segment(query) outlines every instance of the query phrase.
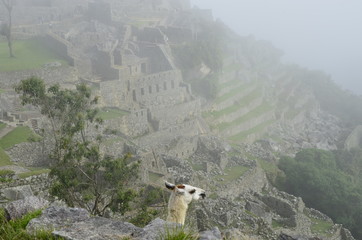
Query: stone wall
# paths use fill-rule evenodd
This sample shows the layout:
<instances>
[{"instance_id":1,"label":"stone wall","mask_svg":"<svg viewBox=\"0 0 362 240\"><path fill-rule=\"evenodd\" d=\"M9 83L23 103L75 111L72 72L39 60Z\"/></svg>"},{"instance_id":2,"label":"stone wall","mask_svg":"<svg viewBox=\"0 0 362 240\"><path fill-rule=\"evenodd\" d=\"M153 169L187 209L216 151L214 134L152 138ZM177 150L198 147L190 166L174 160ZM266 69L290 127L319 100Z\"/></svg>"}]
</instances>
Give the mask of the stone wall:
<instances>
[{"instance_id":1,"label":"stone wall","mask_svg":"<svg viewBox=\"0 0 362 240\"><path fill-rule=\"evenodd\" d=\"M192 101L175 105L170 107L158 108L151 108L150 111L150 116L152 120L153 121L157 121L158 125L158 130L162 130L167 128L175 124L183 122L189 119L192 119L200 115L200 111L201 107L200 102L197 98L197 100Z\"/></svg>"},{"instance_id":2,"label":"stone wall","mask_svg":"<svg viewBox=\"0 0 362 240\"><path fill-rule=\"evenodd\" d=\"M49 159L48 157L50 153L50 149L48 145L48 143L42 142L33 142L31 143L21 143L16 145L10 149L6 151L9 155L12 161L13 162L17 164L24 165L28 167L41 167L48 166L49 164Z\"/></svg>"},{"instance_id":3,"label":"stone wall","mask_svg":"<svg viewBox=\"0 0 362 240\"><path fill-rule=\"evenodd\" d=\"M147 135L139 139L137 139L137 144L142 147L158 147L169 148L168 146L172 141L180 136L186 137L189 136L196 136L200 133L199 120L197 119L191 119L193 120L186 121L182 123L172 126L167 129L155 132Z\"/></svg>"},{"instance_id":4,"label":"stone wall","mask_svg":"<svg viewBox=\"0 0 362 240\"><path fill-rule=\"evenodd\" d=\"M9 89L13 88L14 84L18 83L22 80L34 76L38 77L44 80L46 84L53 84L57 83L61 84L68 83L75 83L78 81L77 70L74 68L67 66L63 66L59 67L45 67L38 69L30 70L26 70L11 72L0 72L0 88Z\"/></svg>"},{"instance_id":5,"label":"stone wall","mask_svg":"<svg viewBox=\"0 0 362 240\"><path fill-rule=\"evenodd\" d=\"M51 184L51 182L49 178L47 173L42 174L28 177L23 179L17 179L7 183L0 183L0 189L12 188L13 187L29 185L35 196L39 194L45 196L47 195L47 192ZM0 191L0 199L5 199L5 197L2 191Z\"/></svg>"}]
</instances>

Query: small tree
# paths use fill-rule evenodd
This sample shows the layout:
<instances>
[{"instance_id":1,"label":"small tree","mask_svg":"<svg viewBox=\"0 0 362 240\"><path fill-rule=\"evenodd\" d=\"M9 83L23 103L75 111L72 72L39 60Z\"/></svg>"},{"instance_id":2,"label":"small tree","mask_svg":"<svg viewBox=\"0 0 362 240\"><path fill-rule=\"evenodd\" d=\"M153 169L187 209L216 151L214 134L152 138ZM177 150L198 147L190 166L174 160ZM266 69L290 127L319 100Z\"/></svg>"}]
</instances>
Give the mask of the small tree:
<instances>
[{"instance_id":1,"label":"small tree","mask_svg":"<svg viewBox=\"0 0 362 240\"><path fill-rule=\"evenodd\" d=\"M5 36L7 39L8 43L9 53L10 57L14 57L12 46L12 14L13 6L15 5L15 1L13 0L1 0L8 12L8 23L3 23L0 27L0 34Z\"/></svg>"},{"instance_id":2,"label":"small tree","mask_svg":"<svg viewBox=\"0 0 362 240\"><path fill-rule=\"evenodd\" d=\"M92 98L90 89L83 84L77 86L75 91L67 89L61 90L58 85L54 85L46 89L44 82L36 77L31 77L18 84L15 89L21 95L22 105L30 104L39 108L40 112L50 120L52 141L54 146L51 156L52 162L50 175L55 177L54 183L51 189L51 193L61 199L65 200L68 205L73 206L79 206L88 209L91 214L102 216L108 207L115 211L125 212L129 207L128 203L135 197L135 192L128 188L130 184L137 176L138 163L130 163L130 155L115 159L109 156L103 156L100 152L101 136L91 137L87 130L94 129L95 131L102 122L97 116L97 109L93 107L97 102L97 98Z\"/></svg>"}]
</instances>

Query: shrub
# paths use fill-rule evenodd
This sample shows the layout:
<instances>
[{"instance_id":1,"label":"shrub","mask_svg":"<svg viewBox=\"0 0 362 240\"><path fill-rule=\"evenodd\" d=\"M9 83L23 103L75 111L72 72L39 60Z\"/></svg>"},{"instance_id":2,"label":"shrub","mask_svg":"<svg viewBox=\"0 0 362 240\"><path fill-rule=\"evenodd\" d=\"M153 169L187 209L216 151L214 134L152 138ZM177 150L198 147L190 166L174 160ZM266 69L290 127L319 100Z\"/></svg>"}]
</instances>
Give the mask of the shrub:
<instances>
[{"instance_id":1,"label":"shrub","mask_svg":"<svg viewBox=\"0 0 362 240\"><path fill-rule=\"evenodd\" d=\"M41 215L41 210L35 211L24 216L20 219L7 221L4 209L0 209L0 240L13 240L17 239L26 240L35 240L33 239L40 240L60 240L64 238L54 237L50 231L37 231L36 233L32 234L27 233L25 229L30 220L37 217Z\"/></svg>"}]
</instances>

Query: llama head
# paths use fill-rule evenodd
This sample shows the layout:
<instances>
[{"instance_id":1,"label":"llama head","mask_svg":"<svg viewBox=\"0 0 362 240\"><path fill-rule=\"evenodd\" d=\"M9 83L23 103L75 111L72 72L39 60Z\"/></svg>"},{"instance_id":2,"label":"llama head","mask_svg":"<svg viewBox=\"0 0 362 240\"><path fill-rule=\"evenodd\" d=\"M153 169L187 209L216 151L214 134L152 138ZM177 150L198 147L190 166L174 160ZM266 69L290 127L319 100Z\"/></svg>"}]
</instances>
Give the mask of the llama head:
<instances>
[{"instance_id":1,"label":"llama head","mask_svg":"<svg viewBox=\"0 0 362 240\"><path fill-rule=\"evenodd\" d=\"M203 199L206 197L205 190L199 188L184 184L175 185L167 182L165 182L165 186L170 190L172 190L175 195L176 193L176 196L182 196L187 204L188 204L193 200L199 200L201 196L202 200Z\"/></svg>"}]
</instances>

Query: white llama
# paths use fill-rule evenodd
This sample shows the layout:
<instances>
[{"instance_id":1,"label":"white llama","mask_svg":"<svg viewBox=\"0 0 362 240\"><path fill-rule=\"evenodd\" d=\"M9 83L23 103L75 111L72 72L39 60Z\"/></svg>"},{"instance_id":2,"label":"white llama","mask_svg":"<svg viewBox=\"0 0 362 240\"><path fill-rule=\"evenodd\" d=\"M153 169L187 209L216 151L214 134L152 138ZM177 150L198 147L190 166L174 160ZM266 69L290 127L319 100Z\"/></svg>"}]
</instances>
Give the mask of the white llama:
<instances>
[{"instance_id":1,"label":"white llama","mask_svg":"<svg viewBox=\"0 0 362 240\"><path fill-rule=\"evenodd\" d=\"M186 214L188 208L188 204L193 200L198 200L201 196L203 199L206 197L205 190L199 188L184 184L175 185L167 182L165 182L165 186L170 190L172 190L168 205L168 212L167 221L174 222L184 225Z\"/></svg>"}]
</instances>

